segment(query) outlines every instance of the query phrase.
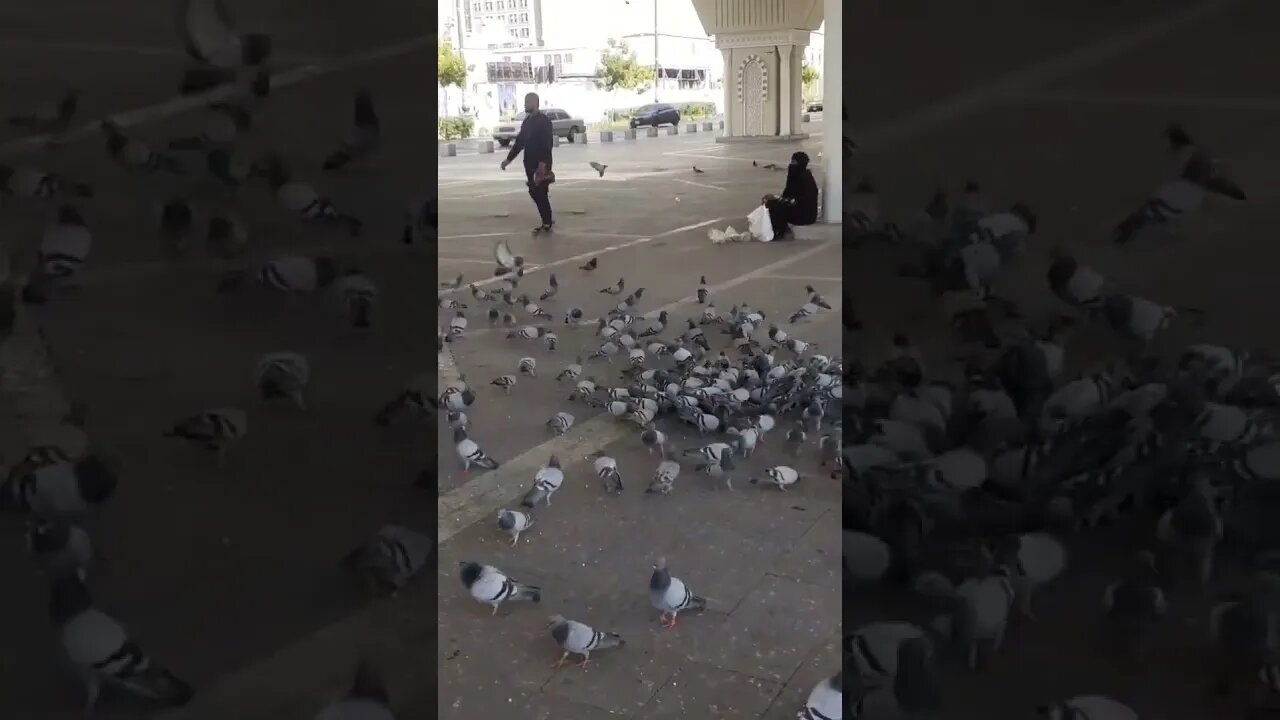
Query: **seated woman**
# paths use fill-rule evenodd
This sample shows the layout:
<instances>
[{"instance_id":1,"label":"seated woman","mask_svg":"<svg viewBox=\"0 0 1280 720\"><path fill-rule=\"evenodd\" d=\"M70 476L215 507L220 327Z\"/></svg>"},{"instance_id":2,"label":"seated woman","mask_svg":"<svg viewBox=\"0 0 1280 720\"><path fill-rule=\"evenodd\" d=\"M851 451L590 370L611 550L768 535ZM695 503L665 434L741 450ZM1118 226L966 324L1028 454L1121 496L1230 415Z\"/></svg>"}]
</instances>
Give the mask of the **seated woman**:
<instances>
[{"instance_id":1,"label":"seated woman","mask_svg":"<svg viewBox=\"0 0 1280 720\"><path fill-rule=\"evenodd\" d=\"M810 160L805 152L796 152L792 156L787 172L787 180L781 197L766 195L762 201L768 211L776 241L794 239L790 225L810 225L816 222L817 216L819 191L815 180L807 167Z\"/></svg>"}]
</instances>

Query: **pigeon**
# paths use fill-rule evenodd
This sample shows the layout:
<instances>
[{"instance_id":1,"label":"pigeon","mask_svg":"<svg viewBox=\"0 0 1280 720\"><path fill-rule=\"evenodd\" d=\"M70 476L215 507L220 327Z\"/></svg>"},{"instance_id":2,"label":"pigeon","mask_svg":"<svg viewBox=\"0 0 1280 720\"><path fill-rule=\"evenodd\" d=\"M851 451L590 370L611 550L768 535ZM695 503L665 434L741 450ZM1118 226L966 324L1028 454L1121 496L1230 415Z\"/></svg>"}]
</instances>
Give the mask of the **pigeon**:
<instances>
[{"instance_id":1,"label":"pigeon","mask_svg":"<svg viewBox=\"0 0 1280 720\"><path fill-rule=\"evenodd\" d=\"M1136 209L1115 226L1112 239L1115 244L1126 244L1147 233L1159 233L1166 236L1171 233L1178 222L1197 211L1203 204L1209 184L1213 182L1213 169L1206 157L1194 154L1185 165L1179 177L1160 186Z\"/></svg>"},{"instance_id":2,"label":"pigeon","mask_svg":"<svg viewBox=\"0 0 1280 720\"><path fill-rule=\"evenodd\" d=\"M96 557L91 539L86 531L74 524L62 521L38 521L29 525L27 536L28 549L45 574L52 579L72 573L84 581L90 566Z\"/></svg>"},{"instance_id":3,"label":"pigeon","mask_svg":"<svg viewBox=\"0 0 1280 720\"><path fill-rule=\"evenodd\" d=\"M697 467L697 471L704 473L715 479L724 478L726 486L729 490L733 490L732 483L731 473L736 467L733 461L733 454L731 450L721 451L717 460L702 464Z\"/></svg>"},{"instance_id":4,"label":"pigeon","mask_svg":"<svg viewBox=\"0 0 1280 720\"><path fill-rule=\"evenodd\" d=\"M844 566L856 582L873 583L884 577L892 562L892 549L880 538L869 533L853 530L843 530L842 554Z\"/></svg>"},{"instance_id":5,"label":"pigeon","mask_svg":"<svg viewBox=\"0 0 1280 720\"><path fill-rule=\"evenodd\" d=\"M562 435L568 431L573 426L575 419L573 415L565 412L559 412L546 422L547 427L557 436Z\"/></svg>"},{"instance_id":6,"label":"pigeon","mask_svg":"<svg viewBox=\"0 0 1280 720\"><path fill-rule=\"evenodd\" d=\"M564 481L564 475L558 456L552 455L547 465L535 473L533 486L525 496L521 503L524 508L534 509L539 501L543 502L549 508L551 497Z\"/></svg>"},{"instance_id":7,"label":"pigeon","mask_svg":"<svg viewBox=\"0 0 1280 720\"><path fill-rule=\"evenodd\" d=\"M694 166L693 165L692 169L695 174L703 174L706 172Z\"/></svg>"},{"instance_id":8,"label":"pigeon","mask_svg":"<svg viewBox=\"0 0 1280 720\"><path fill-rule=\"evenodd\" d=\"M606 649L625 646L625 640L618 634L597 631L585 624L569 620L558 614L550 617L549 626L552 636L564 651L556 666L561 667L571 654L579 654L583 656L583 660L578 667L587 667L591 652Z\"/></svg>"},{"instance_id":9,"label":"pigeon","mask_svg":"<svg viewBox=\"0 0 1280 720\"><path fill-rule=\"evenodd\" d=\"M207 151L220 148L229 150L241 136L251 128L253 119L249 110L241 106L226 103L207 106L209 111L206 115L205 125L198 135L174 138L168 142L168 149L175 152L192 151Z\"/></svg>"},{"instance_id":10,"label":"pigeon","mask_svg":"<svg viewBox=\"0 0 1280 720\"><path fill-rule=\"evenodd\" d=\"M820 681L811 691L797 720L837 720L842 717L843 697L842 691L841 676L838 674Z\"/></svg>"},{"instance_id":11,"label":"pigeon","mask_svg":"<svg viewBox=\"0 0 1280 720\"><path fill-rule=\"evenodd\" d=\"M487 456L481 448L472 440L468 436L465 428L455 428L453 436L457 455L463 463L463 470L468 471L472 465L489 470L493 470L499 467L498 462Z\"/></svg>"},{"instance_id":12,"label":"pigeon","mask_svg":"<svg viewBox=\"0 0 1280 720\"><path fill-rule=\"evenodd\" d=\"M75 462L57 462L33 468L23 473L13 473L0 487L0 509L43 520L73 519L84 516L101 505L114 494L118 481L117 472L99 455L88 455Z\"/></svg>"},{"instance_id":13,"label":"pigeon","mask_svg":"<svg viewBox=\"0 0 1280 720\"><path fill-rule=\"evenodd\" d=\"M583 361L582 356L577 356L574 362L566 366L555 378L558 382L567 379L573 380L580 376L583 371Z\"/></svg>"},{"instance_id":14,"label":"pigeon","mask_svg":"<svg viewBox=\"0 0 1280 720\"><path fill-rule=\"evenodd\" d=\"M157 171L161 170L174 174L182 174L184 169L180 161L173 157L153 150L144 141L127 137L118 124L111 120L101 122L100 129L105 139L107 152L115 161L127 170Z\"/></svg>"},{"instance_id":15,"label":"pigeon","mask_svg":"<svg viewBox=\"0 0 1280 720\"><path fill-rule=\"evenodd\" d=\"M696 292L696 296L698 304L705 304L709 295L709 290L707 286L706 276L702 275L699 280L699 284Z\"/></svg>"},{"instance_id":16,"label":"pigeon","mask_svg":"<svg viewBox=\"0 0 1280 720\"><path fill-rule=\"evenodd\" d=\"M518 363L518 371L522 374L527 375L530 377L536 377L536 359L532 357L522 357Z\"/></svg>"},{"instance_id":17,"label":"pigeon","mask_svg":"<svg viewBox=\"0 0 1280 720\"><path fill-rule=\"evenodd\" d=\"M765 473L771 483L775 485L780 491L785 491L787 487L796 483L800 477L798 472L793 468L785 466L776 466L766 470ZM762 481L758 478L753 477L750 481L751 484L758 484Z\"/></svg>"},{"instance_id":18,"label":"pigeon","mask_svg":"<svg viewBox=\"0 0 1280 720\"><path fill-rule=\"evenodd\" d=\"M683 581L670 575L665 558L659 557L654 563L649 583L649 592L651 604L661 612L661 622L664 628L670 629L675 627L678 615L681 611L698 612L706 609L706 600L694 594Z\"/></svg>"},{"instance_id":19,"label":"pigeon","mask_svg":"<svg viewBox=\"0 0 1280 720\"><path fill-rule=\"evenodd\" d=\"M512 375L503 375L494 379L490 384L500 387L503 391L504 395L510 395L512 390L517 382L517 378Z\"/></svg>"},{"instance_id":20,"label":"pigeon","mask_svg":"<svg viewBox=\"0 0 1280 720\"><path fill-rule=\"evenodd\" d=\"M678 477L681 469L678 462L664 459L658 466L645 493L667 495L672 491L675 481Z\"/></svg>"},{"instance_id":21,"label":"pigeon","mask_svg":"<svg viewBox=\"0 0 1280 720\"><path fill-rule=\"evenodd\" d=\"M604 173L608 166L599 163L595 161L590 161L589 166L597 172L599 177L603 177Z\"/></svg>"},{"instance_id":22,"label":"pigeon","mask_svg":"<svg viewBox=\"0 0 1280 720\"><path fill-rule=\"evenodd\" d=\"M541 588L524 584L506 575L495 567L468 561L459 562L461 581L468 590L472 598L493 608L492 614L496 615L501 604L507 602L528 600L536 604L541 601Z\"/></svg>"},{"instance_id":23,"label":"pigeon","mask_svg":"<svg viewBox=\"0 0 1280 720\"><path fill-rule=\"evenodd\" d=\"M86 183L73 183L66 180L64 176L27 167L15 167L7 165L0 165L0 194L21 199L50 199L65 196L84 199L95 197L93 187Z\"/></svg>"},{"instance_id":24,"label":"pigeon","mask_svg":"<svg viewBox=\"0 0 1280 720\"><path fill-rule=\"evenodd\" d=\"M1180 501L1161 516L1156 529L1156 537L1181 555L1189 559L1194 570L1194 574L1200 583L1207 583L1212 575L1217 544L1224 537L1224 525L1214 499L1215 493L1208 480L1202 477L1194 477Z\"/></svg>"},{"instance_id":25,"label":"pigeon","mask_svg":"<svg viewBox=\"0 0 1280 720\"><path fill-rule=\"evenodd\" d=\"M521 533L534 526L534 518L531 514L503 509L498 512L498 528L511 535L512 539L511 543L513 546L517 544Z\"/></svg>"},{"instance_id":26,"label":"pigeon","mask_svg":"<svg viewBox=\"0 0 1280 720\"><path fill-rule=\"evenodd\" d=\"M122 688L133 694L170 706L185 706L194 696L194 690L170 671L154 662L128 635L125 629L113 618L95 608L89 590L78 576L72 574L57 577L51 582L49 612L58 633L61 649L80 674L86 686L85 715L90 717L97 703L101 686L105 683Z\"/></svg>"},{"instance_id":27,"label":"pigeon","mask_svg":"<svg viewBox=\"0 0 1280 720\"><path fill-rule=\"evenodd\" d=\"M83 217L74 206L66 205L59 208L56 220L44 230L36 260L36 266L22 293L23 302L30 304L41 304L47 301L53 289L59 284L68 282L82 268L92 249L93 237Z\"/></svg>"},{"instance_id":28,"label":"pigeon","mask_svg":"<svg viewBox=\"0 0 1280 720\"><path fill-rule=\"evenodd\" d=\"M351 326L356 329L366 329L371 326L373 309L378 296L378 288L368 276L355 269L348 269L335 285L336 292L346 310L346 316ZM454 332L455 323L451 322L451 334L456 335L461 334L461 330ZM462 316L463 322L462 329L465 330L465 316Z\"/></svg>"},{"instance_id":29,"label":"pigeon","mask_svg":"<svg viewBox=\"0 0 1280 720\"><path fill-rule=\"evenodd\" d=\"M278 398L289 398L301 411L309 410L303 393L310 379L310 365L306 357L300 354L291 352L277 352L264 355L259 359L256 368L256 383L261 399L268 400Z\"/></svg>"},{"instance_id":30,"label":"pigeon","mask_svg":"<svg viewBox=\"0 0 1280 720\"><path fill-rule=\"evenodd\" d=\"M545 301L553 297L558 293L559 285L555 273L551 273L549 280L549 289L540 295L539 300L541 301Z\"/></svg>"},{"instance_id":31,"label":"pigeon","mask_svg":"<svg viewBox=\"0 0 1280 720\"><path fill-rule=\"evenodd\" d=\"M592 257L588 262L578 268L581 270L587 271L589 272L595 270L598 266L598 258Z\"/></svg>"},{"instance_id":32,"label":"pigeon","mask_svg":"<svg viewBox=\"0 0 1280 720\"><path fill-rule=\"evenodd\" d=\"M620 494L623 490L623 481L615 459L598 451L595 456L593 467L596 474L604 484L606 491L611 493L616 492Z\"/></svg>"},{"instance_id":33,"label":"pigeon","mask_svg":"<svg viewBox=\"0 0 1280 720\"><path fill-rule=\"evenodd\" d=\"M342 141L342 146L327 157L322 166L324 171L332 171L342 169L355 159L368 155L377 145L381 135L381 122L375 110L371 93L367 90L359 90L353 102L353 127Z\"/></svg>"},{"instance_id":34,"label":"pigeon","mask_svg":"<svg viewBox=\"0 0 1280 720\"><path fill-rule=\"evenodd\" d=\"M235 408L219 408L206 410L195 415L181 419L166 433L164 437L184 439L203 446L214 452L218 467L224 467L226 451L233 444L243 438L247 431L247 414L243 410Z\"/></svg>"},{"instance_id":35,"label":"pigeon","mask_svg":"<svg viewBox=\"0 0 1280 720\"><path fill-rule=\"evenodd\" d=\"M49 107L40 108L29 114L15 115L9 117L8 122L12 126L47 134L57 135L67 131L78 110L79 95L78 91L70 90L59 99L57 103Z\"/></svg>"},{"instance_id":36,"label":"pigeon","mask_svg":"<svg viewBox=\"0 0 1280 720\"><path fill-rule=\"evenodd\" d=\"M265 172L268 183L278 204L288 212L297 216L305 222L315 222L335 225L346 230L351 236L358 236L362 232L363 223L359 218L341 211L332 200L319 194L314 188L302 181L294 179L291 171L278 155L268 155L265 160Z\"/></svg>"},{"instance_id":37,"label":"pigeon","mask_svg":"<svg viewBox=\"0 0 1280 720\"><path fill-rule=\"evenodd\" d=\"M1222 172L1218 162L1210 157L1204 149L1197 146L1184 127L1178 124L1172 124L1166 130L1166 136L1169 141L1170 149L1177 159L1179 172L1184 171L1191 162L1205 162L1209 167L1209 175L1205 182L1205 190L1236 200L1243 201L1248 198L1242 189Z\"/></svg>"},{"instance_id":38,"label":"pigeon","mask_svg":"<svg viewBox=\"0 0 1280 720\"><path fill-rule=\"evenodd\" d=\"M494 251L495 260L498 266L494 274L497 275L502 275L518 271L523 273L524 259L522 256L515 256L512 252L509 245L506 240L500 240L495 244Z\"/></svg>"},{"instance_id":39,"label":"pigeon","mask_svg":"<svg viewBox=\"0 0 1280 720\"><path fill-rule=\"evenodd\" d=\"M185 251L196 232L198 222L196 209L185 199L175 196L167 200L159 209L157 216L160 236L167 246L180 252Z\"/></svg>"},{"instance_id":40,"label":"pigeon","mask_svg":"<svg viewBox=\"0 0 1280 720\"><path fill-rule=\"evenodd\" d=\"M358 665L353 683L345 697L329 705L316 716L315 720L395 720L390 708L390 698L383 681L372 665L366 660L362 660Z\"/></svg>"},{"instance_id":41,"label":"pigeon","mask_svg":"<svg viewBox=\"0 0 1280 720\"><path fill-rule=\"evenodd\" d=\"M245 278L252 278L265 288L288 293L302 293L313 292L332 286L337 278L338 269L332 258L321 256L314 257L298 256L282 256L271 259L247 273L237 273L224 278L218 285L218 292L228 292L241 287Z\"/></svg>"},{"instance_id":42,"label":"pigeon","mask_svg":"<svg viewBox=\"0 0 1280 720\"><path fill-rule=\"evenodd\" d=\"M1125 576L1109 584L1104 591L1103 604L1107 619L1106 634L1122 652L1135 657L1142 657L1152 633L1167 611L1165 595L1159 583L1159 576L1154 555L1146 550L1135 555Z\"/></svg>"},{"instance_id":43,"label":"pigeon","mask_svg":"<svg viewBox=\"0 0 1280 720\"><path fill-rule=\"evenodd\" d=\"M439 287L452 290L462 287L464 275L460 272L454 281L450 282L441 282ZM470 286L474 296L477 293L482 292L474 284Z\"/></svg>"},{"instance_id":44,"label":"pigeon","mask_svg":"<svg viewBox=\"0 0 1280 720\"><path fill-rule=\"evenodd\" d=\"M216 180L224 187L230 190L235 190L251 179L262 177L265 172L265 167L262 163L246 159L231 148L216 147L207 151L205 158L205 168L211 178Z\"/></svg>"},{"instance_id":45,"label":"pigeon","mask_svg":"<svg viewBox=\"0 0 1280 720\"><path fill-rule=\"evenodd\" d=\"M350 552L345 559L346 566L385 592L394 592L402 588L424 568L435 547L434 539L402 526L388 525L379 529L375 536Z\"/></svg>"},{"instance_id":46,"label":"pigeon","mask_svg":"<svg viewBox=\"0 0 1280 720\"><path fill-rule=\"evenodd\" d=\"M179 31L187 54L200 65L184 71L181 89L184 94L204 92L220 85L234 82L240 68L261 66L271 56L271 38L265 34L239 32L232 16L223 0L182 0L178 6Z\"/></svg>"},{"instance_id":47,"label":"pigeon","mask_svg":"<svg viewBox=\"0 0 1280 720\"><path fill-rule=\"evenodd\" d=\"M625 278L620 277L616 285L606 288L600 290L598 293L614 295L618 295L623 292L625 285Z\"/></svg>"}]
</instances>

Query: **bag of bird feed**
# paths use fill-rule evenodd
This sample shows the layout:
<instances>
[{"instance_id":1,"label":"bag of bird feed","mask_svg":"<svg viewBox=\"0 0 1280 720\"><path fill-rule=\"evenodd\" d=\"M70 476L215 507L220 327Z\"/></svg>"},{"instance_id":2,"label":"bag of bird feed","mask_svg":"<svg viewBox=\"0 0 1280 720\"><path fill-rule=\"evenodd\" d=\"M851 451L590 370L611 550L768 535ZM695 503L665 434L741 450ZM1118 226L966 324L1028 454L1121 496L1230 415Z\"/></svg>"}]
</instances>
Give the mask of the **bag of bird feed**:
<instances>
[{"instance_id":1,"label":"bag of bird feed","mask_svg":"<svg viewBox=\"0 0 1280 720\"><path fill-rule=\"evenodd\" d=\"M774 236L774 232L767 208L762 204L752 211L747 217L749 224L749 231L753 237L762 242L769 242L773 240Z\"/></svg>"}]
</instances>

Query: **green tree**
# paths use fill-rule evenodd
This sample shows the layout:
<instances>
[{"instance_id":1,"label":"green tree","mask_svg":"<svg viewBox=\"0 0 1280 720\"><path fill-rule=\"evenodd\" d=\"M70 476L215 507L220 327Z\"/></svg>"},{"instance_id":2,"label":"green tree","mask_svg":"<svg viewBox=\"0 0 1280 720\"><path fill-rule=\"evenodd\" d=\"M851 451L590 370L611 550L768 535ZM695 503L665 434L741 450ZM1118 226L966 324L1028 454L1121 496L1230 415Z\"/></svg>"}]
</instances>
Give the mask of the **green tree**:
<instances>
[{"instance_id":1,"label":"green tree","mask_svg":"<svg viewBox=\"0 0 1280 720\"><path fill-rule=\"evenodd\" d=\"M438 44L438 62L437 69L439 86L445 91L446 109L447 114L447 88L452 85L462 89L466 80L466 66L463 58L448 42Z\"/></svg>"},{"instance_id":2,"label":"green tree","mask_svg":"<svg viewBox=\"0 0 1280 720\"><path fill-rule=\"evenodd\" d=\"M801 72L802 87L806 95L812 97L816 90L816 86L820 78L817 69L810 65L804 62Z\"/></svg>"},{"instance_id":3,"label":"green tree","mask_svg":"<svg viewBox=\"0 0 1280 720\"><path fill-rule=\"evenodd\" d=\"M609 39L608 48L602 57L600 66L597 71L598 78L597 84L607 90L639 88L653 82L655 77L653 68L638 64L634 52L630 51L625 42Z\"/></svg>"}]
</instances>

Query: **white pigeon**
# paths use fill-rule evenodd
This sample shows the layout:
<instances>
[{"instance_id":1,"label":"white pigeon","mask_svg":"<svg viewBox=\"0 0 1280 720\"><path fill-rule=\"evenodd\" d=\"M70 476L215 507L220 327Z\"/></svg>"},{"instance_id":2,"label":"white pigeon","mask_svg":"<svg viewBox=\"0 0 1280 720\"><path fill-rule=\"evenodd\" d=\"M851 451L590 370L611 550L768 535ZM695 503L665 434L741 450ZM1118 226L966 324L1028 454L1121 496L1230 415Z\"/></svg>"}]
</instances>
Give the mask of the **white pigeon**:
<instances>
[{"instance_id":1,"label":"white pigeon","mask_svg":"<svg viewBox=\"0 0 1280 720\"><path fill-rule=\"evenodd\" d=\"M551 497L564 481L564 475L558 456L552 455L547 466L542 468L535 474L533 486L522 501L522 507L533 509L540 501L549 507Z\"/></svg>"}]
</instances>

